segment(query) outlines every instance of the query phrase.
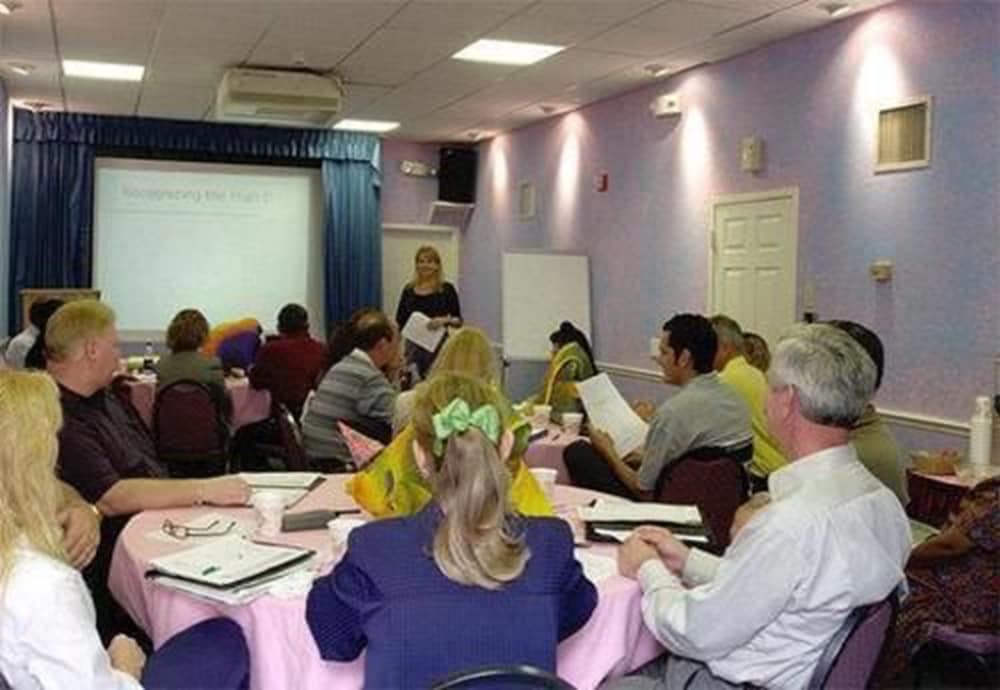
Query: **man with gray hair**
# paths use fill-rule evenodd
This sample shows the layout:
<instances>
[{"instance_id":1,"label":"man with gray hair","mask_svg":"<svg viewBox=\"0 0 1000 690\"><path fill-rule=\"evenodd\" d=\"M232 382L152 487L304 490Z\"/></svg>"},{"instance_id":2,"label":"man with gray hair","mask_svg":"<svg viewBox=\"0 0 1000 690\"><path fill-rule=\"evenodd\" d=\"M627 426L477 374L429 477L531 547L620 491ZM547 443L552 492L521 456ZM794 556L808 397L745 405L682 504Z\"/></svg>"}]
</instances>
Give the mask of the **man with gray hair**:
<instances>
[{"instance_id":1,"label":"man with gray hair","mask_svg":"<svg viewBox=\"0 0 1000 690\"><path fill-rule=\"evenodd\" d=\"M751 517L721 558L682 544L666 529L642 528L619 549L619 572L638 580L642 589L642 614L647 625L670 652L631 677L612 683L613 688L735 688L747 683L777 690L807 687L826 646L853 608L885 599L904 578L903 569L910 550L909 524L897 499L859 462L847 436L873 394L876 373L871 360L853 339L832 326L815 324L797 327L779 342L769 373L767 411L769 426L790 461L769 476L771 504Z\"/></svg>"}]
</instances>

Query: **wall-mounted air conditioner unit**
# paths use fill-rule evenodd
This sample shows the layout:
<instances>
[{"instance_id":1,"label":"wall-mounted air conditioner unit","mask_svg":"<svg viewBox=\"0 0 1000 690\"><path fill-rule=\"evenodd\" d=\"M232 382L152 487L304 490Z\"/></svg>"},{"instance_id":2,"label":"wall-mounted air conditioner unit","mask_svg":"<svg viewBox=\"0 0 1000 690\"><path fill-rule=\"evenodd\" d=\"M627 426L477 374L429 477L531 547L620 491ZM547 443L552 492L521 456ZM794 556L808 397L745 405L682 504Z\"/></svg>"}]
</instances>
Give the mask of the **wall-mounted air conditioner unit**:
<instances>
[{"instance_id":1,"label":"wall-mounted air conditioner unit","mask_svg":"<svg viewBox=\"0 0 1000 690\"><path fill-rule=\"evenodd\" d=\"M286 70L243 68L231 68L225 73L217 91L214 118L220 121L307 127L328 127L333 125L343 104L344 92L340 79L335 76L324 76L306 72Z\"/></svg>"}]
</instances>

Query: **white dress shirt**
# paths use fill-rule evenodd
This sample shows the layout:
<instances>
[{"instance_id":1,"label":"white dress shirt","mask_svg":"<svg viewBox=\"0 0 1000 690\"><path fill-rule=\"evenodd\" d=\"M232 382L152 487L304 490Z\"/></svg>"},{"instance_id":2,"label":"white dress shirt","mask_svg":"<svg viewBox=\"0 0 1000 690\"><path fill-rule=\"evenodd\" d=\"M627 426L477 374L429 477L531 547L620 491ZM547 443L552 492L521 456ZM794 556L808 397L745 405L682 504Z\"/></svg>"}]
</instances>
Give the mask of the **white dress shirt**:
<instances>
[{"instance_id":1,"label":"white dress shirt","mask_svg":"<svg viewBox=\"0 0 1000 690\"><path fill-rule=\"evenodd\" d=\"M805 688L827 642L853 608L883 599L901 582L910 547L909 523L897 499L858 461L852 446L839 446L804 457L770 474L769 483L772 503L754 515L720 559L692 549L683 574L689 590L656 559L645 562L637 574L643 591L642 608L645 624L666 647L676 654L705 662L714 674L733 683L748 683L777 690Z\"/></svg>"},{"instance_id":2,"label":"white dress shirt","mask_svg":"<svg viewBox=\"0 0 1000 690\"><path fill-rule=\"evenodd\" d=\"M6 362L11 368L18 369L24 369L26 356L36 341L39 336L39 329L33 325L29 325L27 328L12 338L8 344L5 355Z\"/></svg>"},{"instance_id":3,"label":"white dress shirt","mask_svg":"<svg viewBox=\"0 0 1000 690\"><path fill-rule=\"evenodd\" d=\"M109 658L97 634L94 607L88 590L79 573L67 565L27 547L16 549L13 567L3 587L0 603L0 671L14 690L141 690L140 684L132 677L111 667Z\"/></svg>"}]
</instances>

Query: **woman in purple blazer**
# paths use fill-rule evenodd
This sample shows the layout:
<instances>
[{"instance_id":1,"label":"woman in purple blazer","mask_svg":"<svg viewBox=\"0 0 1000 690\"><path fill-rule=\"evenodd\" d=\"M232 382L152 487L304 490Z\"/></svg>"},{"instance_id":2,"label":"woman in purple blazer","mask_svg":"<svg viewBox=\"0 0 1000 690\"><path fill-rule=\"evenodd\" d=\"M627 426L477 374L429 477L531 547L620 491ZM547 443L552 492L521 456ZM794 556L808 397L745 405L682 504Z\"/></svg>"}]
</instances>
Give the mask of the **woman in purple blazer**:
<instances>
[{"instance_id":1,"label":"woman in purple blazer","mask_svg":"<svg viewBox=\"0 0 1000 690\"><path fill-rule=\"evenodd\" d=\"M372 688L423 688L454 672L492 664L528 664L555 672L557 643L576 632L589 618L597 602L596 591L573 556L573 537L567 524L555 518L526 518L515 514L508 500L510 477L504 462L514 441L504 424L500 394L484 383L461 374L443 373L433 376L419 391L413 419L416 435L414 455L434 494L434 500L416 515L372 522L351 532L346 554L331 574L315 582L307 603L307 620L321 656L326 660L351 661L367 648L365 686Z\"/></svg>"}]
</instances>

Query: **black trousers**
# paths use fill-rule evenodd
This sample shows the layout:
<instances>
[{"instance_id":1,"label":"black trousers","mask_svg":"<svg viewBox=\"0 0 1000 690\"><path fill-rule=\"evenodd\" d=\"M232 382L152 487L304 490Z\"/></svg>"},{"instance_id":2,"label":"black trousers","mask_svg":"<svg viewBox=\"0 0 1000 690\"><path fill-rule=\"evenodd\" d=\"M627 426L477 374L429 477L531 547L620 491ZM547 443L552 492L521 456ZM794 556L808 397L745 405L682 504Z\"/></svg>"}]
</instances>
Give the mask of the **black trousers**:
<instances>
[{"instance_id":1,"label":"black trousers","mask_svg":"<svg viewBox=\"0 0 1000 690\"><path fill-rule=\"evenodd\" d=\"M147 636L113 597L108 584L111 562L115 544L131 515L103 518L101 525L101 540L96 554L92 562L81 572L90 592L94 603L97 622L97 629L103 645L107 645L116 634L125 634L134 638L148 652L153 648Z\"/></svg>"},{"instance_id":2,"label":"black trousers","mask_svg":"<svg viewBox=\"0 0 1000 690\"><path fill-rule=\"evenodd\" d=\"M607 461L587 441L576 441L565 448L563 452L563 459L573 485L584 488L620 496L634 500L638 497L616 476Z\"/></svg>"}]
</instances>

